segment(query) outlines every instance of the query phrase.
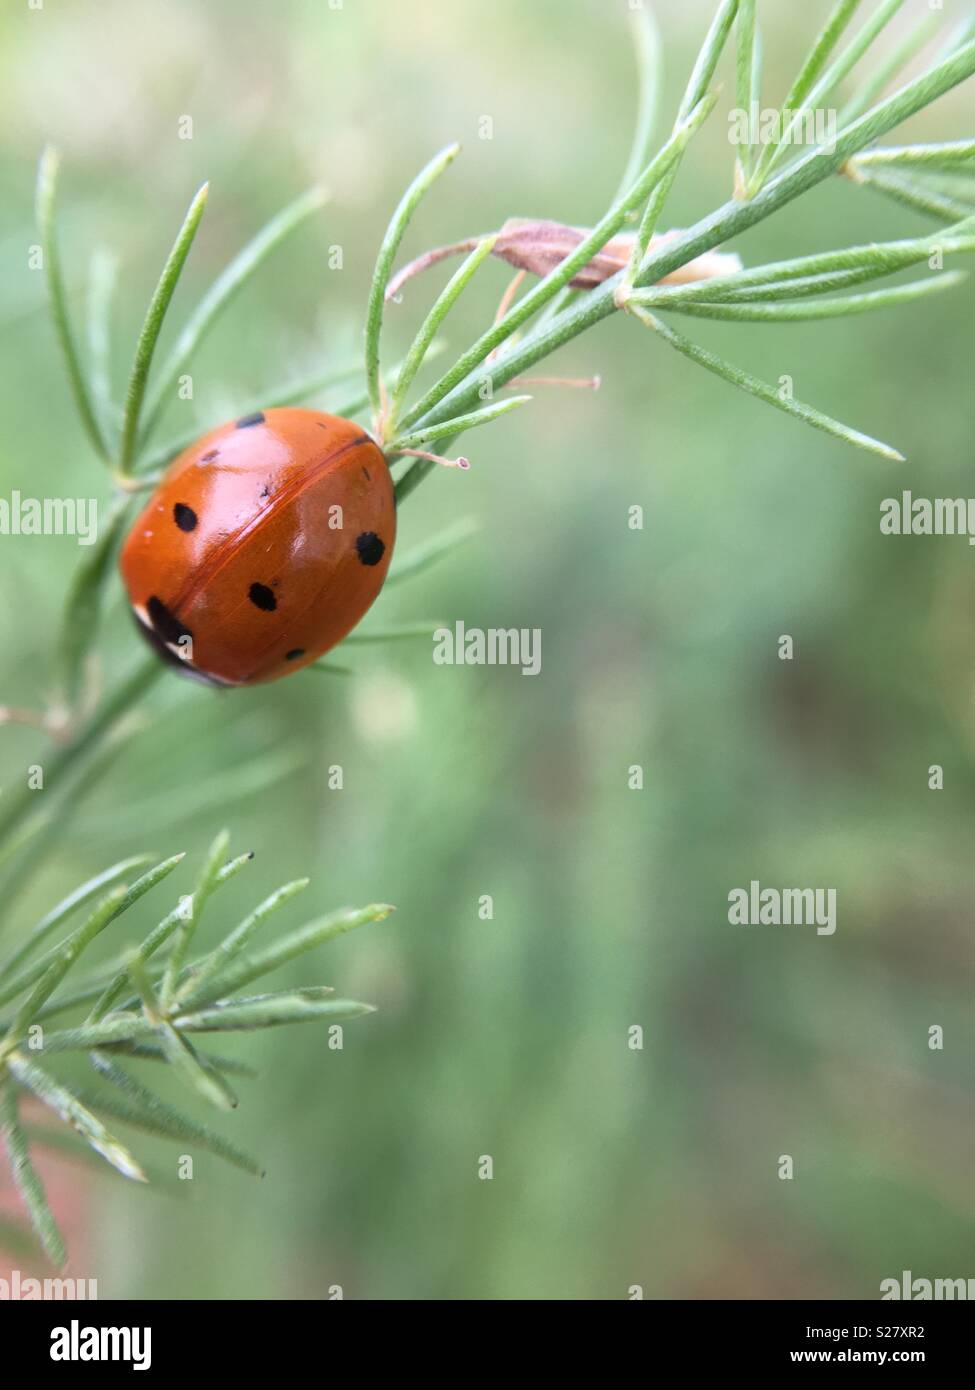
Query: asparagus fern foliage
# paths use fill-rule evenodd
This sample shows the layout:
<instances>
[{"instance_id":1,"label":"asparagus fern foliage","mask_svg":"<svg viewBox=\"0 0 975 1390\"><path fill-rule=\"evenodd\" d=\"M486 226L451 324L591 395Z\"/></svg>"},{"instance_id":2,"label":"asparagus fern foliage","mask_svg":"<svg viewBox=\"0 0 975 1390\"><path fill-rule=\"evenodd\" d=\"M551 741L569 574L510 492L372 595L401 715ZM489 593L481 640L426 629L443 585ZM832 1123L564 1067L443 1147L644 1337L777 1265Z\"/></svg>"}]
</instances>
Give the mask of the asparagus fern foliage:
<instances>
[{"instance_id":1,"label":"asparagus fern foliage","mask_svg":"<svg viewBox=\"0 0 975 1390\"><path fill-rule=\"evenodd\" d=\"M154 864L149 856L126 859L81 885L50 911L0 966L0 1086L0 1130L15 1183L43 1249L58 1267L67 1259L65 1245L32 1158L31 1135L22 1106L31 1097L65 1121L97 1155L130 1180L147 1181L143 1166L113 1130L116 1122L206 1150L248 1172L261 1175L260 1163L218 1132L164 1100L132 1068L150 1060L168 1065L195 1099L224 1111L239 1103L230 1077L249 1069L209 1050L207 1036L319 1021L338 1023L373 1011L369 1004L338 997L325 985L254 993L252 984L296 958L362 924L383 920L393 909L385 903L323 915L260 946L254 942L270 918L308 886L307 878L289 882L267 896L211 949L193 955L196 934L209 901L254 858L251 852L228 859L229 836L223 831L210 847L195 885L142 939L77 979L76 966L83 952L180 866L183 853ZM85 1089L58 1078L57 1063L64 1055L85 1054L101 1085ZM46 943L76 914L81 922L53 946Z\"/></svg>"}]
</instances>

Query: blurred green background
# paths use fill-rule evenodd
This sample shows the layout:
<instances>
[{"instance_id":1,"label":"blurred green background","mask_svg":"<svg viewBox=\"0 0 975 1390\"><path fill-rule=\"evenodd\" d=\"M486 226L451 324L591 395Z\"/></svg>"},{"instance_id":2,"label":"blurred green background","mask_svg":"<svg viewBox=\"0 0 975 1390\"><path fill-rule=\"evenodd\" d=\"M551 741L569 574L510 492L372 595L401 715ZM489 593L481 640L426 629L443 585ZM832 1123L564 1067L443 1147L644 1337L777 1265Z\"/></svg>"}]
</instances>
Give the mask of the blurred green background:
<instances>
[{"instance_id":1,"label":"blurred green background","mask_svg":"<svg viewBox=\"0 0 975 1390\"><path fill-rule=\"evenodd\" d=\"M631 321L606 322L554 359L565 375L602 374L601 393L538 390L533 406L464 441L472 471L434 476L401 511L402 549L467 516L481 528L461 552L380 600L374 618L542 628L543 670L434 667L426 642L352 651L353 678L307 675L222 695L167 675L46 858L1 886L6 943L77 882L130 852L201 853L223 823L257 859L213 905L208 940L279 883L308 872L314 884L275 930L344 903L390 900L397 915L343 939L291 973L378 1004L333 1053L318 1027L261 1033L236 1046L263 1071L222 1127L267 1160L263 1183L197 1155L195 1181L144 1190L81 1166L49 1171L73 1234L72 1274L98 1278L102 1297L324 1298L333 1284L353 1298L624 1298L635 1283L650 1297L875 1298L885 1276L973 1276L971 800L975 791L975 557L962 538L881 538L878 503L908 486L922 496L968 496L971 489L971 288L871 318L789 327L690 324L691 333L771 381L790 373L799 396L902 448L910 463L896 468L801 427L679 359ZM166 340L228 257L278 208L319 179L332 200L263 270L210 337L194 366L195 401L171 406L165 431L211 426L272 382L357 355L372 258L401 188L434 150L457 138L465 149L413 222L407 254L530 214L591 226L615 190L629 148L636 88L624 0L348 0L338 9L320 0L46 0L40 12L17 0L0 15L0 232L4 353L0 495L108 496L73 414L37 274L26 270L36 158L47 139L63 149L61 249L79 315L91 250L106 243L122 256L113 368L119 391L148 294L190 195L209 178L210 205L176 300ZM80 551L69 538L1 538L3 703L38 707L51 688L58 613ZM936 224L834 180L735 246L748 262L932 230ZM839 930L728 927L727 893L750 881L837 888ZM723 106L696 141L667 210L666 225L687 226L730 195L732 161ZM770 100L781 99L829 4L760 3ZM663 124L670 124L712 4L659 5L665 44ZM449 345L458 351L483 327L510 275L492 263L450 320ZM106 685L143 656L115 580L99 660ZM387 317L386 353L401 353L443 274L432 271ZM951 94L910 129L936 139L971 135L971 88ZM48 746L36 731L0 728L3 786L14 787ZM191 864L137 911L146 927L193 881ZM136 1148L172 1176L176 1149L133 1134ZM910 0L890 42L929 7ZM795 637L796 661L776 659L783 633ZM945 766L945 790L927 790L932 763ZM795 1180L778 1180L780 1154L794 1156ZM631 764L645 768L644 791L627 789ZM644 531L627 529L631 505L645 508ZM330 765L343 765L344 790L327 789ZM927 1049L933 1024L945 1028L944 1052ZM477 1178L481 1154L494 1157L494 1181ZM494 896L494 920L478 919L480 895Z\"/></svg>"}]
</instances>

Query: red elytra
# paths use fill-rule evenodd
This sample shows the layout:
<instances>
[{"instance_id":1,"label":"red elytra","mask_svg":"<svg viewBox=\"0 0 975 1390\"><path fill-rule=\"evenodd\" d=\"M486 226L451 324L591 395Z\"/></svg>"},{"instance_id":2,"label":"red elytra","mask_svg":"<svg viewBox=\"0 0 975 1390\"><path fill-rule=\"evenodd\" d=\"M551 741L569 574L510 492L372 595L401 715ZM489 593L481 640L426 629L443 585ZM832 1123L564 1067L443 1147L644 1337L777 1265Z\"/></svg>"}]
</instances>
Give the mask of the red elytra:
<instances>
[{"instance_id":1,"label":"red elytra","mask_svg":"<svg viewBox=\"0 0 975 1390\"><path fill-rule=\"evenodd\" d=\"M119 565L139 627L159 654L189 675L224 686L273 681L318 659L355 627L379 593L388 569L396 533L395 497L389 470L382 452L360 424L307 409L277 407L225 424L204 436L174 461L129 533L120 555Z\"/></svg>"}]
</instances>

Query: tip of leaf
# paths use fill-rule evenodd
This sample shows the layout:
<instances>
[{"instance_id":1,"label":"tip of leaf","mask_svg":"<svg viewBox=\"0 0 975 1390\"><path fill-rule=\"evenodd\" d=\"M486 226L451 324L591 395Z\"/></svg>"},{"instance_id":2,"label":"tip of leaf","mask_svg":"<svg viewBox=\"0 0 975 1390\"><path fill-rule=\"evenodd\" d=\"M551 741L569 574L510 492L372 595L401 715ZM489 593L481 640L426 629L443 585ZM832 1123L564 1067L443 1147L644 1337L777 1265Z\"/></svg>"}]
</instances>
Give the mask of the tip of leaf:
<instances>
[{"instance_id":1,"label":"tip of leaf","mask_svg":"<svg viewBox=\"0 0 975 1390\"><path fill-rule=\"evenodd\" d=\"M137 1161L126 1151L117 1146L92 1144L125 1178L147 1184L149 1179Z\"/></svg>"}]
</instances>

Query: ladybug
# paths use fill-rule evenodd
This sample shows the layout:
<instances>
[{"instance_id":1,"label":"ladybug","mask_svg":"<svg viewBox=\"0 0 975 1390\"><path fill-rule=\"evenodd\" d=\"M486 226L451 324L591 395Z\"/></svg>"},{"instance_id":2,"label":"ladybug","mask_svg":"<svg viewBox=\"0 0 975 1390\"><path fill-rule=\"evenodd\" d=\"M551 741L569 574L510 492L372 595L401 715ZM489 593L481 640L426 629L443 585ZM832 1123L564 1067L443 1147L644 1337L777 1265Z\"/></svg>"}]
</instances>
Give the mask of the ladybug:
<instances>
[{"instance_id":1,"label":"ladybug","mask_svg":"<svg viewBox=\"0 0 975 1390\"><path fill-rule=\"evenodd\" d=\"M215 685L236 686L276 680L318 659L355 627L374 601L386 577L396 533L395 496L384 454L362 427L346 419L306 409L276 407L227 423L208 433L175 460L133 526L121 550L119 566L140 630L160 655L188 675Z\"/></svg>"}]
</instances>

